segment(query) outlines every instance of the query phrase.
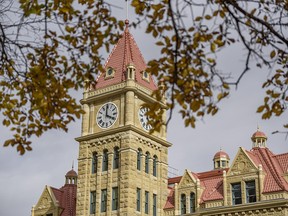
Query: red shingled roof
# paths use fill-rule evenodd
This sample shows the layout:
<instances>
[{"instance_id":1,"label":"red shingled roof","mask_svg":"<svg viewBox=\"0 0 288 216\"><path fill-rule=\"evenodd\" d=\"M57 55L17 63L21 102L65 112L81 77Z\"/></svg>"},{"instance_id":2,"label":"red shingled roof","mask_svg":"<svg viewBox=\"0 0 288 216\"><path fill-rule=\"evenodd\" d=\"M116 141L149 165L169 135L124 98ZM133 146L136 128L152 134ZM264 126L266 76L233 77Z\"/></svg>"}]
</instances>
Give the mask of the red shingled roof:
<instances>
[{"instance_id":1,"label":"red shingled roof","mask_svg":"<svg viewBox=\"0 0 288 216\"><path fill-rule=\"evenodd\" d=\"M75 216L76 214L76 201L77 185L73 184L65 184L64 186L59 189L51 187L49 188L51 188L54 195L59 204L60 208L64 209L63 210L61 214L61 216Z\"/></svg>"},{"instance_id":2,"label":"red shingled roof","mask_svg":"<svg viewBox=\"0 0 288 216\"><path fill-rule=\"evenodd\" d=\"M131 64L135 67L136 71L135 77L135 81L145 87L152 90L156 90L157 88L151 76L149 76L149 82L142 78L143 77L142 73L147 67L144 59L132 35L129 31L128 26L129 23L127 19L125 22L126 28L123 34L109 56L107 61L104 67L106 69L111 68L115 71L114 78L105 79L105 72L100 74L97 80L96 89L101 88L112 85L120 83L127 80L126 73L127 65Z\"/></svg>"},{"instance_id":3,"label":"red shingled roof","mask_svg":"<svg viewBox=\"0 0 288 216\"><path fill-rule=\"evenodd\" d=\"M251 149L250 151L244 150L257 167L261 164L262 168L266 175L265 174L263 193L271 193L281 191L288 191L288 184L283 176L288 170L288 153L283 154L275 155L267 148L258 148L260 147ZM197 179L199 179L201 185L204 189L202 194L200 203L208 201L219 200L223 199L223 171L228 172L229 168L220 170L215 170L199 173L190 173ZM173 208L175 204L174 201L174 189L169 188L170 192L164 209ZM177 177L171 178L168 179L168 185L173 184L181 182L182 175Z\"/></svg>"},{"instance_id":4,"label":"red shingled roof","mask_svg":"<svg viewBox=\"0 0 288 216\"><path fill-rule=\"evenodd\" d=\"M251 157L251 158L254 162L254 163L258 165L261 164L263 168L263 170L266 174L264 181L264 184L263 193L268 193L280 191L288 191L288 184L283 177L283 173L285 172L282 168L287 167L288 155L288 154L283 154L279 156L275 155L267 148L254 148L254 149L250 151L245 151L250 153L249 155L253 154L256 157ZM280 166L281 162L286 161L286 165L281 165ZM279 159L281 159L282 160L280 162Z\"/></svg>"},{"instance_id":5,"label":"red shingled roof","mask_svg":"<svg viewBox=\"0 0 288 216\"><path fill-rule=\"evenodd\" d=\"M164 209L167 209L174 208L175 201L174 198L175 197L174 194L175 190L174 192L174 188L168 187L169 191L169 194L167 198L166 203L164 207Z\"/></svg>"}]
</instances>

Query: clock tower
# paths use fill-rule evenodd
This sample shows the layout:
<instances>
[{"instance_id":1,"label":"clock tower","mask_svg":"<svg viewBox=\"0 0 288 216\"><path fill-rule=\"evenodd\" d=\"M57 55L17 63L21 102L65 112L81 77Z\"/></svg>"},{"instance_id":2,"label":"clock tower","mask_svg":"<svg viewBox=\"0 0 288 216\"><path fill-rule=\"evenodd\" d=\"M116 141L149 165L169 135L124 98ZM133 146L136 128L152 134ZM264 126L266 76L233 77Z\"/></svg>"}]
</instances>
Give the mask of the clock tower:
<instances>
[{"instance_id":1,"label":"clock tower","mask_svg":"<svg viewBox=\"0 0 288 216\"><path fill-rule=\"evenodd\" d=\"M168 194L167 187L167 157L168 149L171 145L166 139L166 129L163 125L160 131L150 134L151 125L149 125L146 115L147 109L142 105L146 104L159 103L150 94L157 88L150 74L145 71L146 65L142 55L135 41L128 28L128 20L125 20L126 28L121 38L110 54L105 65L105 70L98 78L95 86L85 89L84 95L81 102L85 111L82 121L82 135L76 139L79 144L77 195L76 216L99 215L119 215L123 216L138 215L148 215L159 216L164 215L163 210ZM166 118L164 111L163 120Z\"/></svg>"}]
</instances>

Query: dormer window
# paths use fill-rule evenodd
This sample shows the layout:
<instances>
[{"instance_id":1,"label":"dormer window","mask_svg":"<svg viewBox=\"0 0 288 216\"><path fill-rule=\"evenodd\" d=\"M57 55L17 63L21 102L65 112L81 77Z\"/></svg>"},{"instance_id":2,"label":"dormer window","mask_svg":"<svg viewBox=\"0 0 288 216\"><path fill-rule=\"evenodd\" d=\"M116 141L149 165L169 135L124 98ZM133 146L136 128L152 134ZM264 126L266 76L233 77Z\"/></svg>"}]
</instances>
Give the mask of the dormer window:
<instances>
[{"instance_id":1,"label":"dormer window","mask_svg":"<svg viewBox=\"0 0 288 216\"><path fill-rule=\"evenodd\" d=\"M143 71L142 74L142 79L148 82L150 82L150 75L147 71Z\"/></svg>"},{"instance_id":2,"label":"dormer window","mask_svg":"<svg viewBox=\"0 0 288 216\"><path fill-rule=\"evenodd\" d=\"M105 78L106 79L113 78L115 74L115 70L113 68L109 67L108 67L106 71Z\"/></svg>"}]
</instances>

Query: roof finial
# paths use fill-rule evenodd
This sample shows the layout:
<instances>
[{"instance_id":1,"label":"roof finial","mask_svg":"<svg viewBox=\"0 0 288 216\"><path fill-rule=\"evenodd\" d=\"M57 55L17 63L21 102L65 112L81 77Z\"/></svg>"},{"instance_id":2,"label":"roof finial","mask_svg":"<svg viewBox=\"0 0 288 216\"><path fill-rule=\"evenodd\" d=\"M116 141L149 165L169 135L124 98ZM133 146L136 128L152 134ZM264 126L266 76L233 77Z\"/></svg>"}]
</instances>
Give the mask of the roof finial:
<instances>
[{"instance_id":1,"label":"roof finial","mask_svg":"<svg viewBox=\"0 0 288 216\"><path fill-rule=\"evenodd\" d=\"M126 1L126 20L128 20L129 19L128 14L128 0L124 0ZM128 23L129 25L129 20ZM126 21L125 22L126 24Z\"/></svg>"},{"instance_id":2,"label":"roof finial","mask_svg":"<svg viewBox=\"0 0 288 216\"><path fill-rule=\"evenodd\" d=\"M74 170L74 159L72 162L72 170Z\"/></svg>"}]
</instances>

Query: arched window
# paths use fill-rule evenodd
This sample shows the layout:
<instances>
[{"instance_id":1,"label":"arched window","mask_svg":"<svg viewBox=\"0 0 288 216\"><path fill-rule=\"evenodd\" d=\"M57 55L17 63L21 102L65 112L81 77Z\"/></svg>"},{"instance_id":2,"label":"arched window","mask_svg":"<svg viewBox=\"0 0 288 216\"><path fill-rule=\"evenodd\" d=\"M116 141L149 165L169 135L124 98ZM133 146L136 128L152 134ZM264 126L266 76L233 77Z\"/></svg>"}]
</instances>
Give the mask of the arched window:
<instances>
[{"instance_id":1,"label":"arched window","mask_svg":"<svg viewBox=\"0 0 288 216\"><path fill-rule=\"evenodd\" d=\"M142 150L140 149L138 149L137 156L137 170L141 170L141 162Z\"/></svg>"},{"instance_id":2,"label":"arched window","mask_svg":"<svg viewBox=\"0 0 288 216\"><path fill-rule=\"evenodd\" d=\"M186 214L186 195L185 194L181 194L181 198L180 202L181 206L181 214Z\"/></svg>"},{"instance_id":3,"label":"arched window","mask_svg":"<svg viewBox=\"0 0 288 216\"><path fill-rule=\"evenodd\" d=\"M148 173L149 173L149 165L150 153L148 152L146 152L145 161L145 172Z\"/></svg>"},{"instance_id":4,"label":"arched window","mask_svg":"<svg viewBox=\"0 0 288 216\"><path fill-rule=\"evenodd\" d=\"M190 213L196 212L195 211L196 204L195 201L195 193L191 192L190 195Z\"/></svg>"},{"instance_id":5,"label":"arched window","mask_svg":"<svg viewBox=\"0 0 288 216\"><path fill-rule=\"evenodd\" d=\"M119 147L115 147L114 150L113 166L113 169L118 169L119 167Z\"/></svg>"},{"instance_id":6,"label":"arched window","mask_svg":"<svg viewBox=\"0 0 288 216\"><path fill-rule=\"evenodd\" d=\"M154 155L153 160L153 176L155 176L156 178L157 174L157 162L158 160L156 155Z\"/></svg>"},{"instance_id":7,"label":"arched window","mask_svg":"<svg viewBox=\"0 0 288 216\"><path fill-rule=\"evenodd\" d=\"M93 152L92 159L92 170L91 168L92 174L97 173L98 158L97 152Z\"/></svg>"},{"instance_id":8,"label":"arched window","mask_svg":"<svg viewBox=\"0 0 288 216\"><path fill-rule=\"evenodd\" d=\"M105 149L103 152L103 158L102 167L102 171L107 171L108 169L108 150Z\"/></svg>"}]
</instances>

